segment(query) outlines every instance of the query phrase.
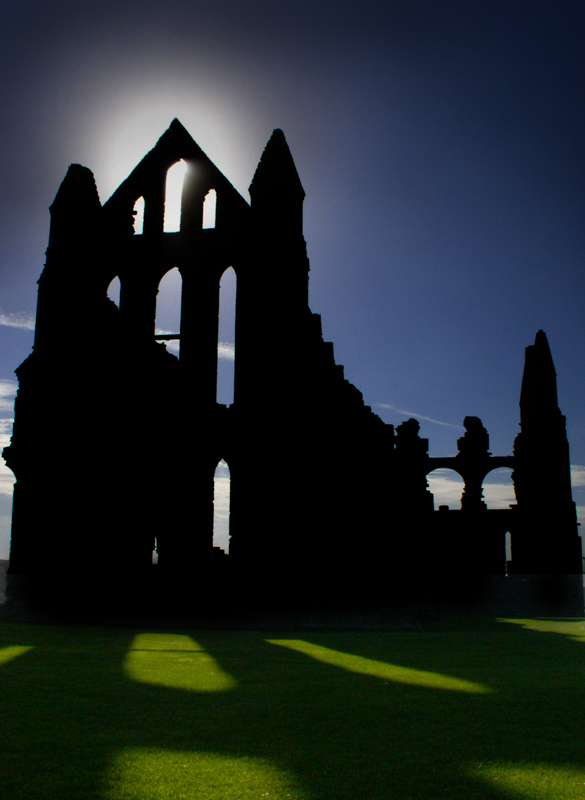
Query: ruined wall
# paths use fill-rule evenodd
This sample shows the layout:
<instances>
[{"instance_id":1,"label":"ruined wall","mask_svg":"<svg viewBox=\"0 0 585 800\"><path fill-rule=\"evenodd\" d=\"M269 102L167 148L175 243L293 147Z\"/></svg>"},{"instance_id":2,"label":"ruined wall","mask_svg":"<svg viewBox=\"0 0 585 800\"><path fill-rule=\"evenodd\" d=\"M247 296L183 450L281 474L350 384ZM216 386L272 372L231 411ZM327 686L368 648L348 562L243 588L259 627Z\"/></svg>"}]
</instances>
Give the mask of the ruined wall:
<instances>
[{"instance_id":1,"label":"ruined wall","mask_svg":"<svg viewBox=\"0 0 585 800\"><path fill-rule=\"evenodd\" d=\"M522 427L513 456L494 458L489 452L489 438L479 419L469 416L454 459L429 459L427 441L419 437L417 420L408 420L395 430L374 414L334 360L333 346L323 340L320 317L308 305L309 262L302 230L303 189L282 131L273 132L250 187L251 204L243 199L176 120L160 140L103 206L89 169L72 164L51 208L51 229L46 265L40 278L34 351L19 369L13 440L4 457L16 476L10 571L16 573L88 571L149 572L156 537L160 572L197 574L218 568L212 556L214 471L220 458L228 462L231 478L229 570L242 573L285 572L309 580L344 580L371 575L382 586L396 586L419 574L506 573L505 532L511 531L516 572L581 572L581 564L574 505L571 498L564 420L556 403L556 379L545 336L540 332L527 360L521 400ZM234 404L227 408L216 403L219 283L229 266L237 276ZM154 331L158 287L165 274L177 266L182 279L180 356L172 355ZM466 480L461 511L435 511L425 476L438 466L451 466ZM481 483L491 468L514 465L518 508L488 512L482 498ZM179 232L164 232L165 181L168 169L182 158L187 164ZM217 196L215 227L202 227L203 202L211 189ZM558 478L543 507L542 474L551 469ZM133 216L137 199L144 198L143 232L134 233ZM119 309L107 296L108 285L117 276L121 285ZM59 441L46 438L58 420ZM63 319L74 335L63 336Z\"/></svg>"}]
</instances>

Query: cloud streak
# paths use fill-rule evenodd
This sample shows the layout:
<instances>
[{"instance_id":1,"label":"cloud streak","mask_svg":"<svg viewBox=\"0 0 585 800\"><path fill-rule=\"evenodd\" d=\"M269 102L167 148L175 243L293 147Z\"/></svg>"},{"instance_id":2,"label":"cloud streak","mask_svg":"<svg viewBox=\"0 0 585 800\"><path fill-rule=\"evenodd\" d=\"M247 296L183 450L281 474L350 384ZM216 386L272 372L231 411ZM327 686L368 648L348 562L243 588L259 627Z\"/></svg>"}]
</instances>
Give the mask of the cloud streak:
<instances>
[{"instance_id":1,"label":"cloud streak","mask_svg":"<svg viewBox=\"0 0 585 800\"><path fill-rule=\"evenodd\" d=\"M218 342L218 358L222 359L231 360L235 360L235 347L234 343L228 342Z\"/></svg>"},{"instance_id":2,"label":"cloud streak","mask_svg":"<svg viewBox=\"0 0 585 800\"><path fill-rule=\"evenodd\" d=\"M581 465L577 465L573 464L571 467L571 482L573 487L585 486L585 466Z\"/></svg>"},{"instance_id":3,"label":"cloud streak","mask_svg":"<svg viewBox=\"0 0 585 800\"><path fill-rule=\"evenodd\" d=\"M5 379L0 379L0 414L7 412L12 413L14 408L14 399L17 389L17 385L16 381Z\"/></svg>"},{"instance_id":4,"label":"cloud streak","mask_svg":"<svg viewBox=\"0 0 585 800\"><path fill-rule=\"evenodd\" d=\"M35 320L34 316L26 312L9 312L7 313L0 311L0 326L11 327L26 330L34 330L35 326Z\"/></svg>"},{"instance_id":5,"label":"cloud streak","mask_svg":"<svg viewBox=\"0 0 585 800\"><path fill-rule=\"evenodd\" d=\"M406 417L420 419L438 425L462 430L463 426L434 419L418 413L404 410L387 403L375 403L373 407L389 409Z\"/></svg>"}]
</instances>

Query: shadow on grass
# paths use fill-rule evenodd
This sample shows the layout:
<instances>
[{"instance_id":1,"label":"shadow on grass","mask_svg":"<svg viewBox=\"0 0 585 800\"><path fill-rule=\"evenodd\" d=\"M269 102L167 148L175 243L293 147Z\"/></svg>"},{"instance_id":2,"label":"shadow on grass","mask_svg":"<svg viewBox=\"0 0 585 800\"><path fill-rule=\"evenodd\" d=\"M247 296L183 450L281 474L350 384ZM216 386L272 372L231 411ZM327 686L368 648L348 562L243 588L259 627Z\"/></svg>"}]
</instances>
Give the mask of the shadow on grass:
<instances>
[{"instance_id":1,"label":"shadow on grass","mask_svg":"<svg viewBox=\"0 0 585 800\"><path fill-rule=\"evenodd\" d=\"M585 774L585 746L581 732L585 696L584 623L573 620L566 623L531 623L531 627L509 621L431 629L423 632L297 632L290 635L232 631L159 631L4 624L0 626L1 720L1 782L3 798L145 799L292 797L298 800L415 800L425 798L475 798L483 800L580 796Z\"/></svg>"}]
</instances>

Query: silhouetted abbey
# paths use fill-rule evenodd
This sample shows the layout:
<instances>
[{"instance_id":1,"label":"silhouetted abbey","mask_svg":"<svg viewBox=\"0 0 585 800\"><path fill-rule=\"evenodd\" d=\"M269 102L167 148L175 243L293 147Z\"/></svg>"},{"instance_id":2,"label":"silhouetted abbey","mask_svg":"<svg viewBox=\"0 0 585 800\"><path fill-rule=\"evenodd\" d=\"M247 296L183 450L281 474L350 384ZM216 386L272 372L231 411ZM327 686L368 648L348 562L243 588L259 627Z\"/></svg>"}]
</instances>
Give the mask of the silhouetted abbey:
<instances>
[{"instance_id":1,"label":"silhouetted abbey","mask_svg":"<svg viewBox=\"0 0 585 800\"><path fill-rule=\"evenodd\" d=\"M149 571L156 539L159 572L203 574L227 568L232 575L296 575L301 585L334 577L388 583L416 574L468 575L518 573L582 573L581 548L571 490L565 420L557 405L555 369L544 332L527 349L520 401L521 427L512 456L491 456L488 434L478 417L466 417L455 458L431 458L414 418L394 428L374 414L334 360L332 343L323 342L320 317L308 309L308 261L302 227L303 189L282 131L275 130L256 169L247 204L176 119L154 147L102 207L90 169L72 164L51 207L51 228L46 265L40 278L34 351L17 370L19 382L12 442L3 455L16 476L10 566L12 574ZM219 281L229 266L237 274L235 401L229 408L216 403ZM154 336L157 289L163 276L176 266L183 276L179 359ZM230 543L228 565L213 552L213 478L219 459L226 459L231 475ZM425 476L440 466L459 472L466 483L460 510L435 509ZM485 474L500 466L512 466L517 504L507 510L488 510L481 495ZM182 158L188 166L183 190L180 233L163 232L166 171ZM203 200L212 188L217 196L215 228L202 229ZM143 233L134 233L133 208L141 196L145 204ZM117 275L121 283L120 309L107 296L108 285ZM512 562L506 563L505 532L511 533Z\"/></svg>"}]
</instances>

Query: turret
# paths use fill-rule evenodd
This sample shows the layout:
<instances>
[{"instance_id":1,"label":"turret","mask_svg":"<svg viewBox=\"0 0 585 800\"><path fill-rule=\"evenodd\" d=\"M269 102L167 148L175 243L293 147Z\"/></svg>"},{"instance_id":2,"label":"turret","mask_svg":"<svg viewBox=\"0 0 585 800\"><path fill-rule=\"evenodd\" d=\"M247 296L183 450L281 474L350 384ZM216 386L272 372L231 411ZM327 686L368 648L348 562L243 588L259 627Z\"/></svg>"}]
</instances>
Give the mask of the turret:
<instances>
[{"instance_id":1,"label":"turret","mask_svg":"<svg viewBox=\"0 0 585 800\"><path fill-rule=\"evenodd\" d=\"M546 335L541 329L536 336L534 345L527 347L520 399L521 432L516 438L514 446L515 466L513 477L518 505L519 519L513 542L513 560L516 570L522 572L546 572L569 573L582 571L581 546L577 530L576 512L571 490L569 444L567 440L565 418L558 407L556 373Z\"/></svg>"},{"instance_id":2,"label":"turret","mask_svg":"<svg viewBox=\"0 0 585 800\"><path fill-rule=\"evenodd\" d=\"M39 279L38 301L35 334L35 350L46 345L53 345L62 335L64 324L69 330L73 326L79 336L78 322L82 327L89 314L88 301L98 281L99 255L103 242L101 232L101 206L93 175L89 169L78 164L71 164L50 208L51 224L45 267Z\"/></svg>"},{"instance_id":3,"label":"turret","mask_svg":"<svg viewBox=\"0 0 585 800\"><path fill-rule=\"evenodd\" d=\"M301 183L291 154L283 132L279 129L275 129L265 148L249 188L253 216L257 225L262 227L266 235L302 235L303 222L302 211L305 193Z\"/></svg>"},{"instance_id":4,"label":"turret","mask_svg":"<svg viewBox=\"0 0 585 800\"><path fill-rule=\"evenodd\" d=\"M534 345L528 346L525 351L525 362L520 399L521 428L526 433L530 427L544 423L549 424L552 419L558 418L561 414L558 404L556 373L547 338L543 330L539 330L536 336Z\"/></svg>"}]
</instances>

